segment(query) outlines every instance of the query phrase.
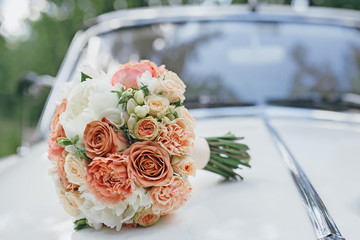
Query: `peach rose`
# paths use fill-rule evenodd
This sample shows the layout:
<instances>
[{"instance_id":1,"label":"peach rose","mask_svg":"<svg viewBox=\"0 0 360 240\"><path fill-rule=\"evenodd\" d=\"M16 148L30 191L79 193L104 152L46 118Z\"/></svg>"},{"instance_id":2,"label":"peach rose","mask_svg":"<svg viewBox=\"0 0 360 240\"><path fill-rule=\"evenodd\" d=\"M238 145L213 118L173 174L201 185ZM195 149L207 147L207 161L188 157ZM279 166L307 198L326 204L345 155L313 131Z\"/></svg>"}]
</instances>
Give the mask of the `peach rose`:
<instances>
[{"instance_id":1,"label":"peach rose","mask_svg":"<svg viewBox=\"0 0 360 240\"><path fill-rule=\"evenodd\" d=\"M116 204L124 200L131 195L135 187L135 185L131 179L128 173L128 156L124 155L120 155L119 153L113 153L115 154L110 154L106 157L95 157L92 161L88 166L87 172L86 179L87 186L89 190L96 198L100 202L107 205Z\"/></svg>"},{"instance_id":2,"label":"peach rose","mask_svg":"<svg viewBox=\"0 0 360 240\"><path fill-rule=\"evenodd\" d=\"M57 170L59 177L60 182L63 187L66 191L77 191L79 187L79 185L71 183L68 179L66 175L65 168L64 170L65 160L66 154L62 154L59 158L57 164Z\"/></svg>"},{"instance_id":3,"label":"peach rose","mask_svg":"<svg viewBox=\"0 0 360 240\"><path fill-rule=\"evenodd\" d=\"M48 142L49 149L48 152L48 159L52 161L57 160L61 155L64 150L64 147L58 146L56 141L52 141L49 137Z\"/></svg>"},{"instance_id":4,"label":"peach rose","mask_svg":"<svg viewBox=\"0 0 360 240\"><path fill-rule=\"evenodd\" d=\"M186 156L185 157L173 156L171 159L171 164L173 168L174 171L183 177L188 176L195 176L196 171L196 167L194 162L190 157Z\"/></svg>"},{"instance_id":5,"label":"peach rose","mask_svg":"<svg viewBox=\"0 0 360 240\"><path fill-rule=\"evenodd\" d=\"M157 93L162 93L162 96L166 97L171 102L177 102L179 99L182 103L183 102L185 98L184 94L185 92L186 86L176 73L169 71L165 71L161 76L159 85L156 90Z\"/></svg>"},{"instance_id":6,"label":"peach rose","mask_svg":"<svg viewBox=\"0 0 360 240\"><path fill-rule=\"evenodd\" d=\"M137 77L141 77L141 75L147 71L151 73L152 77L157 77L163 73L165 69L163 65L159 67L154 63L150 61L146 60L142 60L138 63L133 63L131 62L120 66L120 70L115 73L112 78L112 82L111 82L113 86L118 83L122 85L126 88L131 88L129 87L138 88L137 79Z\"/></svg>"},{"instance_id":7,"label":"peach rose","mask_svg":"<svg viewBox=\"0 0 360 240\"><path fill-rule=\"evenodd\" d=\"M120 132L116 133L114 131L108 124L100 121L94 121L87 124L85 129L84 134L83 140L85 148L86 154L88 157L92 159L96 157L104 156L109 153L114 153L123 150L127 147L127 143L123 143L128 141L124 138Z\"/></svg>"},{"instance_id":8,"label":"peach rose","mask_svg":"<svg viewBox=\"0 0 360 240\"><path fill-rule=\"evenodd\" d=\"M50 138L52 141L56 141L58 137L66 137L64 130L62 126L59 122L60 115L64 112L65 112L67 103L67 99L63 99L62 103L58 106L52 119L50 127Z\"/></svg>"},{"instance_id":9,"label":"peach rose","mask_svg":"<svg viewBox=\"0 0 360 240\"><path fill-rule=\"evenodd\" d=\"M184 120L185 119L179 118L167 123L163 123L160 127L160 131L159 135L156 140L159 145L168 151L170 155L176 155L178 156L188 154L190 153L192 148L195 136L193 132L188 130Z\"/></svg>"},{"instance_id":10,"label":"peach rose","mask_svg":"<svg viewBox=\"0 0 360 240\"><path fill-rule=\"evenodd\" d=\"M196 126L196 122L192 115L189 112L184 106L180 106L182 107L178 107L174 110L178 113L179 118L183 118L185 122L185 124L189 130L194 130L194 129Z\"/></svg>"},{"instance_id":11,"label":"peach rose","mask_svg":"<svg viewBox=\"0 0 360 240\"><path fill-rule=\"evenodd\" d=\"M160 218L160 214L156 214L152 211L151 207L140 212L137 212L134 216L134 222L139 225L145 227L149 227L156 223Z\"/></svg>"},{"instance_id":12,"label":"peach rose","mask_svg":"<svg viewBox=\"0 0 360 240\"><path fill-rule=\"evenodd\" d=\"M167 185L158 187L153 187L150 191L150 196L153 203L152 209L155 213L159 213L162 215L168 214L180 208L189 199L192 188L189 182L185 179L181 177L177 176L173 176L171 180Z\"/></svg>"},{"instance_id":13,"label":"peach rose","mask_svg":"<svg viewBox=\"0 0 360 240\"><path fill-rule=\"evenodd\" d=\"M140 119L136 124L134 130L135 137L140 140L145 140L145 141L149 140L153 140L158 136L159 130L159 125L157 121L157 120L152 117L145 117L147 118Z\"/></svg>"},{"instance_id":14,"label":"peach rose","mask_svg":"<svg viewBox=\"0 0 360 240\"><path fill-rule=\"evenodd\" d=\"M170 103L168 99L161 96L155 95L150 95L145 98L145 102L146 104L149 108L149 113L153 116L160 118L161 118L166 115L167 112L169 107Z\"/></svg>"},{"instance_id":15,"label":"peach rose","mask_svg":"<svg viewBox=\"0 0 360 240\"><path fill-rule=\"evenodd\" d=\"M173 170L170 163L170 157L168 153L157 144L153 142L149 141L143 142L137 142L130 146L124 153L124 154L129 156L129 170L134 177L137 184L142 187L161 186L166 184L170 181L173 174Z\"/></svg>"}]
</instances>

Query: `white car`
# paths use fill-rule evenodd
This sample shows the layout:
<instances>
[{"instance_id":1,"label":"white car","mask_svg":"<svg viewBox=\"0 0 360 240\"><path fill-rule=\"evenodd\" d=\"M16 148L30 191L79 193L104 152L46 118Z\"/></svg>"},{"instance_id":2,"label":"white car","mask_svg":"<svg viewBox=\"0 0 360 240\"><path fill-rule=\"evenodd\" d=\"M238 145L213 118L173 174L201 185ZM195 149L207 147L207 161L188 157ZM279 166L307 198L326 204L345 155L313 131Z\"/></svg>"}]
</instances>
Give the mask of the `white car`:
<instances>
[{"instance_id":1,"label":"white car","mask_svg":"<svg viewBox=\"0 0 360 240\"><path fill-rule=\"evenodd\" d=\"M359 112L360 74L360 12L319 8L298 9L282 6L252 6L223 6L144 9L113 12L98 17L95 24L77 33L62 64L37 129L37 135L40 140L24 157L12 156L0 160L0 239L71 239L75 240L92 239L262 239L289 239L294 240L317 239L359 239L360 213L360 116ZM51 119L64 83L71 80L78 67L85 62L104 71L112 65L140 59L149 59L179 74L187 85L185 105L192 109L192 113L197 120L197 134L204 137L221 135L229 131L244 137L251 150L251 169L242 170L243 181L227 182L212 173L201 171L191 180L194 187L191 200L174 214L164 217L152 228L125 228L118 232L107 228L97 231L90 228L74 231L72 217L68 216L59 204L52 181L48 175L47 138Z\"/></svg>"}]
</instances>

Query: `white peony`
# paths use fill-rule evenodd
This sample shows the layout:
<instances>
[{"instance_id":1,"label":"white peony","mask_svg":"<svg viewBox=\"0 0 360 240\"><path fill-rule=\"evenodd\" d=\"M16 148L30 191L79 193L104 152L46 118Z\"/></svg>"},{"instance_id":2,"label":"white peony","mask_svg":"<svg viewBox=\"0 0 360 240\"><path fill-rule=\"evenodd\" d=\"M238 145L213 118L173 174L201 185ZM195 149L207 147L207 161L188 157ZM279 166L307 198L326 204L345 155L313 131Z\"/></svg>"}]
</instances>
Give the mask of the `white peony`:
<instances>
[{"instance_id":1,"label":"white peony","mask_svg":"<svg viewBox=\"0 0 360 240\"><path fill-rule=\"evenodd\" d=\"M105 117L110 121L120 126L124 124L126 119L122 109L122 105L118 105L118 98L116 93L110 92L117 89L111 85L112 84L96 79L89 79L77 85L70 93L67 99L67 106L65 112L60 117L60 121L65 131L66 136L71 139L75 138L78 134L80 138L79 143L82 143L83 134L87 124L93 121L100 120Z\"/></svg>"},{"instance_id":2,"label":"white peony","mask_svg":"<svg viewBox=\"0 0 360 240\"><path fill-rule=\"evenodd\" d=\"M138 86L140 89L143 85L147 86L148 89L151 94L158 88L159 83L159 79L157 78L152 77L152 74L148 71L147 71L143 73L140 78L138 76L137 81Z\"/></svg>"},{"instance_id":3,"label":"white peony","mask_svg":"<svg viewBox=\"0 0 360 240\"><path fill-rule=\"evenodd\" d=\"M130 197L116 205L105 205L98 202L93 195L86 190L82 187L81 191L83 191L82 196L85 200L83 204L80 207L81 212L88 221L88 224L98 230L102 227L102 223L111 228L115 228L119 232L124 222L131 222L131 220L135 214L137 212L150 207L151 205L151 200L149 194L142 188L136 188Z\"/></svg>"},{"instance_id":4,"label":"white peony","mask_svg":"<svg viewBox=\"0 0 360 240\"><path fill-rule=\"evenodd\" d=\"M66 155L65 161L64 168L68 181L74 184L76 184L80 186L84 184L85 184L85 170L83 165L81 159L70 153Z\"/></svg>"}]
</instances>

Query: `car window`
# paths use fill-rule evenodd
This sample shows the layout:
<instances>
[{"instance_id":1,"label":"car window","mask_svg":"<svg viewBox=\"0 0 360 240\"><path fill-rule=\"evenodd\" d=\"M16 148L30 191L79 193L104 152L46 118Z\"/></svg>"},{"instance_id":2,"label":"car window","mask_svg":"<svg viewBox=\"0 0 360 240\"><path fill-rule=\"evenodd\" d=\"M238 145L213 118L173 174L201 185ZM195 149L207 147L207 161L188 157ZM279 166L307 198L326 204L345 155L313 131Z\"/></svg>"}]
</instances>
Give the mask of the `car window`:
<instances>
[{"instance_id":1,"label":"car window","mask_svg":"<svg viewBox=\"0 0 360 240\"><path fill-rule=\"evenodd\" d=\"M333 105L344 93L360 93L360 33L358 29L326 25L267 22L237 22L222 21L218 22L196 22L169 24L157 24L131 28L127 28L92 37L81 54L78 64L86 63L104 70L109 66L131 60L149 59L159 64L165 64L167 68L178 73L187 85L186 100L187 107L196 107L230 105L247 105L263 103L298 104L302 101L306 106L306 101L318 102L322 100L330 101ZM310 102L310 106L315 106Z\"/></svg>"}]
</instances>

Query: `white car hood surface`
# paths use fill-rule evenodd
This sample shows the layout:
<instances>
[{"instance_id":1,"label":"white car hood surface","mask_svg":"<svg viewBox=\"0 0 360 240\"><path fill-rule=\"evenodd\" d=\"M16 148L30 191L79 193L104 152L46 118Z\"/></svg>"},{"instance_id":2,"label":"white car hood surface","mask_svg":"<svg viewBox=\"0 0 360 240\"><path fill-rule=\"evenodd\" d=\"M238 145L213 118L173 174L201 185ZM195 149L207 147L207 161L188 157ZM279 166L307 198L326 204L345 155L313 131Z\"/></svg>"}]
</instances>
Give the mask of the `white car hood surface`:
<instances>
[{"instance_id":1,"label":"white car hood surface","mask_svg":"<svg viewBox=\"0 0 360 240\"><path fill-rule=\"evenodd\" d=\"M261 240L274 239L299 240L316 239L313 228L286 165L279 154L262 120L256 117L225 117L199 120L197 124L197 135L202 136L218 136L230 131L245 138L244 142L250 146L251 161L252 169L243 169L242 174L245 180L237 182L226 182L216 175L202 170L197 172L196 178L190 178L193 185L192 197L186 205L173 214L163 217L155 226L148 228L124 228L119 232L107 228L97 231L89 228L78 231L73 231L73 220L62 208L56 195L54 185L48 174L49 161L46 157L47 145L45 141L33 147L28 155L22 158L13 156L0 160L0 239L32 239L43 240L56 239L60 240L71 239L75 240L96 239L148 239L228 239ZM291 119L275 119L270 121L293 153L324 202L344 237L348 239L359 239L360 213L360 189L358 185L360 181L360 125L338 122Z\"/></svg>"}]
</instances>

